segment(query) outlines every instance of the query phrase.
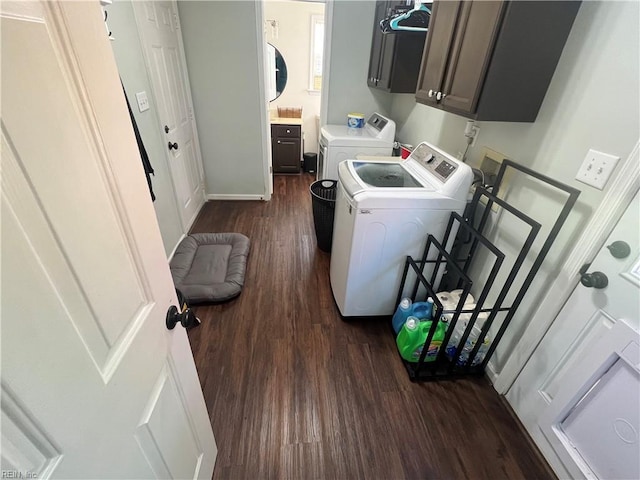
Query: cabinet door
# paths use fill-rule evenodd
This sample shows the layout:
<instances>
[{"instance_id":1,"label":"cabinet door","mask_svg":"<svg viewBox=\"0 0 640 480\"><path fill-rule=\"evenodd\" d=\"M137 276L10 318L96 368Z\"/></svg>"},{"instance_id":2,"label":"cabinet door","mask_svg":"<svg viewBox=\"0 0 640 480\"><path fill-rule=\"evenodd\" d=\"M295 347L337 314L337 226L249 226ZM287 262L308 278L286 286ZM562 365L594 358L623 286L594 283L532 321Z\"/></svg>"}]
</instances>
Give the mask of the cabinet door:
<instances>
[{"instance_id":1,"label":"cabinet door","mask_svg":"<svg viewBox=\"0 0 640 480\"><path fill-rule=\"evenodd\" d=\"M383 34L381 54L379 62L379 67L376 85L378 88L388 90L392 88L391 81L396 55L395 56L396 34Z\"/></svg>"},{"instance_id":2,"label":"cabinet door","mask_svg":"<svg viewBox=\"0 0 640 480\"><path fill-rule=\"evenodd\" d=\"M451 50L448 66L442 92L445 95L441 102L445 109L457 110L466 113L471 113L475 112L488 66L494 48L494 44L499 30L505 1L464 1L460 10L458 25Z\"/></svg>"},{"instance_id":3,"label":"cabinet door","mask_svg":"<svg viewBox=\"0 0 640 480\"><path fill-rule=\"evenodd\" d=\"M274 140L273 157L274 173L298 173L300 170L300 155L301 151L299 138L287 138L279 137Z\"/></svg>"},{"instance_id":4,"label":"cabinet door","mask_svg":"<svg viewBox=\"0 0 640 480\"><path fill-rule=\"evenodd\" d=\"M383 47L384 37L379 25L380 20L386 17L387 11L387 1L377 1L374 16L374 21L372 37L372 42L368 75L367 84L372 87L376 87L378 81Z\"/></svg>"},{"instance_id":5,"label":"cabinet door","mask_svg":"<svg viewBox=\"0 0 640 480\"><path fill-rule=\"evenodd\" d=\"M416 98L419 102L427 104L436 104L436 93L441 92L450 52L454 37L458 16L462 2L453 0L434 2L430 22L429 30L424 50L416 94Z\"/></svg>"}]
</instances>

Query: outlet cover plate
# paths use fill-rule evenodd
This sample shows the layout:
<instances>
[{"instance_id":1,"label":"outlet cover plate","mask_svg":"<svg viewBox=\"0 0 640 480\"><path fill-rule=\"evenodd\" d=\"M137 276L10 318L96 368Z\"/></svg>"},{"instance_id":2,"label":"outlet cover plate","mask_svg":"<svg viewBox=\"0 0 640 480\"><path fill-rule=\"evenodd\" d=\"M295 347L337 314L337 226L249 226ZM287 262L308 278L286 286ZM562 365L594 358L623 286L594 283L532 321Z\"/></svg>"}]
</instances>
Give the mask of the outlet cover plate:
<instances>
[{"instance_id":1,"label":"outlet cover plate","mask_svg":"<svg viewBox=\"0 0 640 480\"><path fill-rule=\"evenodd\" d=\"M140 112L143 112L149 109L149 101L147 95L145 91L140 92L135 94L138 106Z\"/></svg>"},{"instance_id":2,"label":"outlet cover plate","mask_svg":"<svg viewBox=\"0 0 640 480\"><path fill-rule=\"evenodd\" d=\"M594 187L602 191L606 184L617 164L620 158L609 154L590 149L576 176L576 180L580 182Z\"/></svg>"}]
</instances>

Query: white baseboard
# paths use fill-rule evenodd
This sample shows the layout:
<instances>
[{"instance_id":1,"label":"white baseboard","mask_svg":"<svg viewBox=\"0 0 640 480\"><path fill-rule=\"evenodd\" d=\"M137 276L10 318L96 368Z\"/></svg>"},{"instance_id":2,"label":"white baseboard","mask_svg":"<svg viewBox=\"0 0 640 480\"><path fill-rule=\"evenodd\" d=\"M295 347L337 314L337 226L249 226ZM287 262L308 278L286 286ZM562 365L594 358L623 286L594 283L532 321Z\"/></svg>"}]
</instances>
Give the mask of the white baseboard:
<instances>
[{"instance_id":1,"label":"white baseboard","mask_svg":"<svg viewBox=\"0 0 640 480\"><path fill-rule=\"evenodd\" d=\"M167 260L170 262L175 254L176 251L178 247L181 242L186 236L186 234L182 234L182 235L176 243L174 247Z\"/></svg>"},{"instance_id":2,"label":"white baseboard","mask_svg":"<svg viewBox=\"0 0 640 480\"><path fill-rule=\"evenodd\" d=\"M488 378L494 387L495 389L495 382L498 376L498 375L497 371L496 373L491 362L488 362L485 368L485 373ZM498 393L502 394L505 392L499 392Z\"/></svg>"},{"instance_id":3,"label":"white baseboard","mask_svg":"<svg viewBox=\"0 0 640 480\"><path fill-rule=\"evenodd\" d=\"M254 194L207 194L206 196L207 200L249 200L254 201L259 200L264 201L264 195Z\"/></svg>"}]
</instances>

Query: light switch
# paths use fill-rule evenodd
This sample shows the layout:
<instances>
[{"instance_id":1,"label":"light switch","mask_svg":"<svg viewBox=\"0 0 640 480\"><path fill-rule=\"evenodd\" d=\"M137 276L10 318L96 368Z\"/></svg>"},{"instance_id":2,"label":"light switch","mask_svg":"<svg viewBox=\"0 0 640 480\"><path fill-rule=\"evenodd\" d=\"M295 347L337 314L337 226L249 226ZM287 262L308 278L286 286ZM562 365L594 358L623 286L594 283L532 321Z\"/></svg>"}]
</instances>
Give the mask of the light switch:
<instances>
[{"instance_id":1,"label":"light switch","mask_svg":"<svg viewBox=\"0 0 640 480\"><path fill-rule=\"evenodd\" d=\"M620 158L609 154L590 149L576 176L576 180L601 190L603 190L615 167Z\"/></svg>"},{"instance_id":2,"label":"light switch","mask_svg":"<svg viewBox=\"0 0 640 480\"><path fill-rule=\"evenodd\" d=\"M143 112L149 109L149 101L147 95L145 91L140 92L135 94L138 106L140 112Z\"/></svg>"}]
</instances>

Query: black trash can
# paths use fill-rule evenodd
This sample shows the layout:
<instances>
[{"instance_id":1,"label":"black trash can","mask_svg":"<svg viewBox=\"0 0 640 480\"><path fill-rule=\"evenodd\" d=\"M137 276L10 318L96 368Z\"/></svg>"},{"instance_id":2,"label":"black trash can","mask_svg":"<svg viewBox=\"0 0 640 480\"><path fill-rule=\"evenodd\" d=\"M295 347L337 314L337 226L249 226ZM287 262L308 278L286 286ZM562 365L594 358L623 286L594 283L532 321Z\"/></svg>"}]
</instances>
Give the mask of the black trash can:
<instances>
[{"instance_id":1,"label":"black trash can","mask_svg":"<svg viewBox=\"0 0 640 480\"><path fill-rule=\"evenodd\" d=\"M316 181L310 185L310 189L312 200L312 206L315 230L318 248L325 252L330 252L332 244L333 225L337 187L337 180L324 179Z\"/></svg>"},{"instance_id":2,"label":"black trash can","mask_svg":"<svg viewBox=\"0 0 640 480\"><path fill-rule=\"evenodd\" d=\"M317 154L312 152L308 152L303 154L303 167L305 172L311 173L315 173L317 168Z\"/></svg>"}]
</instances>

